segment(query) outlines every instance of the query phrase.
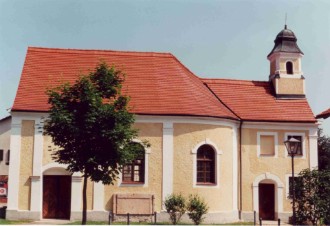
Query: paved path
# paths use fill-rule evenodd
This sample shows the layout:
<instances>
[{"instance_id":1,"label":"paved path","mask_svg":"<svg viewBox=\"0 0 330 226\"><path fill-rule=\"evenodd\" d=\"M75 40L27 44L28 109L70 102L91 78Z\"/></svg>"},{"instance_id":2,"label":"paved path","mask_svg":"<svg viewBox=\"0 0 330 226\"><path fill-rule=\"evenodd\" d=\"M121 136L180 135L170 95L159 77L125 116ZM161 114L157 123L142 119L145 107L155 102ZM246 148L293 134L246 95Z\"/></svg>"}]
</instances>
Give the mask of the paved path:
<instances>
[{"instance_id":1,"label":"paved path","mask_svg":"<svg viewBox=\"0 0 330 226\"><path fill-rule=\"evenodd\" d=\"M264 226L269 225L275 225L273 226L278 225L278 221L272 221L264 220L266 221L262 221L262 225L266 225ZM281 225L286 226L288 226L291 225L286 222L282 222L281 220Z\"/></svg>"},{"instance_id":2,"label":"paved path","mask_svg":"<svg viewBox=\"0 0 330 226\"><path fill-rule=\"evenodd\" d=\"M69 220L65 220L51 219L42 219L42 220L30 222L25 224L30 225L57 225L66 224L71 222L73 222Z\"/></svg>"}]
</instances>

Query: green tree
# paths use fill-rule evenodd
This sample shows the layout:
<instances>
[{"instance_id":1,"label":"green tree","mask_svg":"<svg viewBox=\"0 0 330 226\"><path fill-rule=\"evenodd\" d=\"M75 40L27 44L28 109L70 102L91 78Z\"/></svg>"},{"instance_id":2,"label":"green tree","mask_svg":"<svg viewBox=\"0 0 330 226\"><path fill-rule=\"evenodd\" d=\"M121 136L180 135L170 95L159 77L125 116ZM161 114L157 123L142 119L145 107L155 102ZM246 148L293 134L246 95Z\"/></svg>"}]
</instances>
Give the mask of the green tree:
<instances>
[{"instance_id":1,"label":"green tree","mask_svg":"<svg viewBox=\"0 0 330 226\"><path fill-rule=\"evenodd\" d=\"M330 170L330 137L329 137L324 134L322 129L319 129L318 134L318 155L319 163L318 163L320 171L325 169Z\"/></svg>"},{"instance_id":2,"label":"green tree","mask_svg":"<svg viewBox=\"0 0 330 226\"><path fill-rule=\"evenodd\" d=\"M326 223L326 224L330 223L330 171L326 170L321 170L313 169L315 170L305 169L299 173L299 177L294 180L295 186L296 210L296 224L302 224L311 223L314 225ZM292 194L290 194L289 198L292 198Z\"/></svg>"},{"instance_id":3,"label":"green tree","mask_svg":"<svg viewBox=\"0 0 330 226\"><path fill-rule=\"evenodd\" d=\"M204 219L203 215L205 215L208 211L208 207L204 200L199 196L197 194L195 195L190 195L189 198L187 206L188 214L189 218L197 225L201 224Z\"/></svg>"},{"instance_id":4,"label":"green tree","mask_svg":"<svg viewBox=\"0 0 330 226\"><path fill-rule=\"evenodd\" d=\"M45 124L45 134L51 136L55 145L59 146L59 150L53 152L52 156L55 161L61 164L67 164L67 170L73 173L80 172L83 178L83 203L82 224L86 224L86 211L87 203L86 196L88 179L95 182L101 181L104 184L113 184L121 170L123 165L129 163L145 150L131 140L137 137L137 130L132 128L134 121L134 115L128 112L128 105L129 97L122 95L121 90L125 75L114 67L110 67L104 62L98 65L95 70L88 75L83 75L73 84L66 83L47 91L48 97L48 103L51 105L48 119ZM149 144L145 141L144 146Z\"/></svg>"}]
</instances>

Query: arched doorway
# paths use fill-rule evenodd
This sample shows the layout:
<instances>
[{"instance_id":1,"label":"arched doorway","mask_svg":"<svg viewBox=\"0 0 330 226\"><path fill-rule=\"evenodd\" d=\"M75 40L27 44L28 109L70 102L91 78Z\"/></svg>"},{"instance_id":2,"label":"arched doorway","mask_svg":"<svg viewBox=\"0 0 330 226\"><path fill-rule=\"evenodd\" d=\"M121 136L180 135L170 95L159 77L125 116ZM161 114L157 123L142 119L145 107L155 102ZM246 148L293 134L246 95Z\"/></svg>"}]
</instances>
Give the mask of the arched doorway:
<instances>
[{"instance_id":1,"label":"arched doorway","mask_svg":"<svg viewBox=\"0 0 330 226\"><path fill-rule=\"evenodd\" d=\"M267 220L273 220L278 218L279 213L283 213L283 190L284 186L279 177L273 174L267 172L256 177L253 183L253 210L256 211L261 218Z\"/></svg>"},{"instance_id":2,"label":"arched doorway","mask_svg":"<svg viewBox=\"0 0 330 226\"><path fill-rule=\"evenodd\" d=\"M71 174L63 168L54 167L49 169L45 170L43 174L43 203L42 212L43 218L58 219L70 219L71 201Z\"/></svg>"}]
</instances>

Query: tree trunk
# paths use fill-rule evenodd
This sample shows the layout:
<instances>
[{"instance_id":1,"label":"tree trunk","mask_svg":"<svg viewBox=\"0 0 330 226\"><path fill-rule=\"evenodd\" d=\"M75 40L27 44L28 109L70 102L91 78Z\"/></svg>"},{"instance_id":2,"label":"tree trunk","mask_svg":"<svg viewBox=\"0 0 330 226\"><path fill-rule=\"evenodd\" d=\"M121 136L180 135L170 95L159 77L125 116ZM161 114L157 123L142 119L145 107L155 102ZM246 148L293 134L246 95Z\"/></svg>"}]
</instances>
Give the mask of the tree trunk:
<instances>
[{"instance_id":1,"label":"tree trunk","mask_svg":"<svg viewBox=\"0 0 330 226\"><path fill-rule=\"evenodd\" d=\"M82 219L82 225L86 225L87 218L86 214L87 206L87 177L88 176L84 175L83 188L83 204Z\"/></svg>"}]
</instances>

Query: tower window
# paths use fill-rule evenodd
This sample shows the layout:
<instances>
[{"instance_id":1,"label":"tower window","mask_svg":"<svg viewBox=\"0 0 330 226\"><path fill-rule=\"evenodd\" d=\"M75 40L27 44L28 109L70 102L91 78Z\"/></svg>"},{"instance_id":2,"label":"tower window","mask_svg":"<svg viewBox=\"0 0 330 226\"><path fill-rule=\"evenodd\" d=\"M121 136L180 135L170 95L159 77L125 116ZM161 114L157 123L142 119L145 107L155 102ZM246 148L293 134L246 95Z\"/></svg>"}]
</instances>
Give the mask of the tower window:
<instances>
[{"instance_id":1,"label":"tower window","mask_svg":"<svg viewBox=\"0 0 330 226\"><path fill-rule=\"evenodd\" d=\"M293 74L293 65L291 61L288 61L286 64L286 68L287 74Z\"/></svg>"}]
</instances>

